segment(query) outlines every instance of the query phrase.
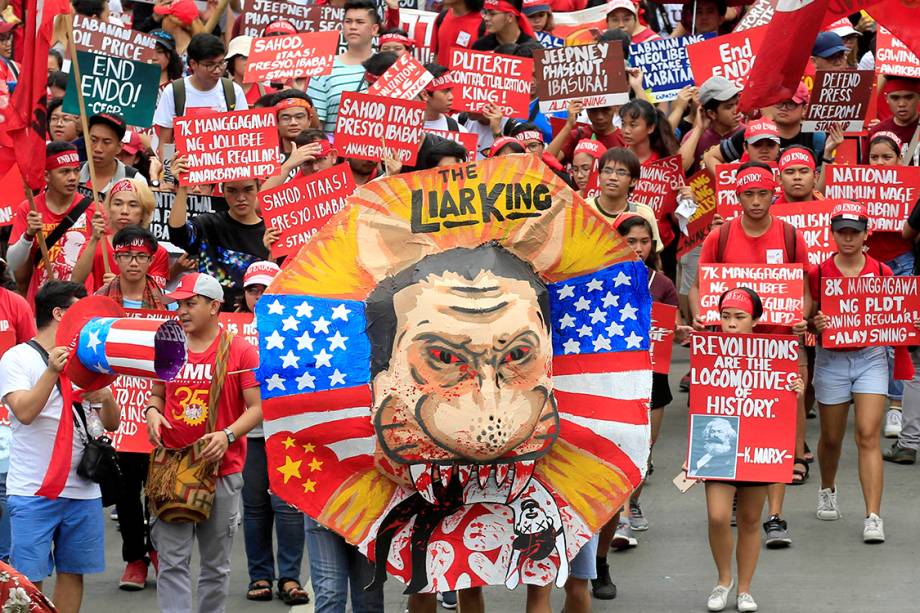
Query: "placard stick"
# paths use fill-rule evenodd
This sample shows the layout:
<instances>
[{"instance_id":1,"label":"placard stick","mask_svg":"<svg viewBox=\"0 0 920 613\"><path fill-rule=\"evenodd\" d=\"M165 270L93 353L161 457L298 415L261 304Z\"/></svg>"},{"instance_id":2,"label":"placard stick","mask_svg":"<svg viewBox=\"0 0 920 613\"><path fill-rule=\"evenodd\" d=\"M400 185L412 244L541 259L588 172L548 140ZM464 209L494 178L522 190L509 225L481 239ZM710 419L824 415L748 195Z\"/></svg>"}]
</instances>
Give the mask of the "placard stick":
<instances>
[{"instance_id":1,"label":"placard stick","mask_svg":"<svg viewBox=\"0 0 920 613\"><path fill-rule=\"evenodd\" d=\"M48 279L54 279L54 274L51 266L48 248L44 237L44 233L42 229L39 229L35 237L38 243L42 258L42 262L48 274ZM34 194L31 188L26 184L24 184L25 194L31 210L37 212L37 208L34 201Z\"/></svg>"}]
</instances>

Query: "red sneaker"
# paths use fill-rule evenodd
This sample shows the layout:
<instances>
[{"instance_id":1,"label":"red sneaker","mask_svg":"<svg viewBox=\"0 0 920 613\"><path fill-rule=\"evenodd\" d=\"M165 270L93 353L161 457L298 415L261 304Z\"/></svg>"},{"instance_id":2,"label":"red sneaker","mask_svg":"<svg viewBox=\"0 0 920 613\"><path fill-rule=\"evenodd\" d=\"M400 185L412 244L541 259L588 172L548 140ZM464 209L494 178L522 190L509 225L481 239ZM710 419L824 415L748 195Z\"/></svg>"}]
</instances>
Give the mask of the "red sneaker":
<instances>
[{"instance_id":1,"label":"red sneaker","mask_svg":"<svg viewBox=\"0 0 920 613\"><path fill-rule=\"evenodd\" d=\"M153 566L155 574L155 579L158 575L159 568L158 559L158 553L155 551L149 551L149 558Z\"/></svg>"},{"instance_id":2,"label":"red sneaker","mask_svg":"<svg viewBox=\"0 0 920 613\"><path fill-rule=\"evenodd\" d=\"M127 564L119 584L120 589L128 591L138 591L145 588L148 569L146 561L142 560L138 560Z\"/></svg>"}]
</instances>

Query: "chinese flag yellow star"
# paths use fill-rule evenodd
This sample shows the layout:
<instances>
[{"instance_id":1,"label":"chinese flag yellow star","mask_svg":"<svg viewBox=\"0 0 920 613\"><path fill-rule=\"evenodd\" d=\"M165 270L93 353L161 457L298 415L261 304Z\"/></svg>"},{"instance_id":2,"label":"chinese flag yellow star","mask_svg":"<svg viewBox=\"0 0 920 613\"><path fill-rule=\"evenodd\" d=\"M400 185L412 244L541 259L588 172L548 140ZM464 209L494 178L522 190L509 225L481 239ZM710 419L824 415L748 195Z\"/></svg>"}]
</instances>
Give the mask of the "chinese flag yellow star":
<instances>
[{"instance_id":1,"label":"chinese flag yellow star","mask_svg":"<svg viewBox=\"0 0 920 613\"><path fill-rule=\"evenodd\" d=\"M323 462L324 461L319 461L314 457L310 463L309 462L309 467L312 473L313 472L321 469Z\"/></svg>"},{"instance_id":2,"label":"chinese flag yellow star","mask_svg":"<svg viewBox=\"0 0 920 613\"><path fill-rule=\"evenodd\" d=\"M285 449L288 449L294 446L295 442L293 438L289 436L283 442Z\"/></svg>"},{"instance_id":3,"label":"chinese flag yellow star","mask_svg":"<svg viewBox=\"0 0 920 613\"><path fill-rule=\"evenodd\" d=\"M316 482L308 479L303 483L303 488L305 493L311 493L315 492Z\"/></svg>"},{"instance_id":4,"label":"chinese flag yellow star","mask_svg":"<svg viewBox=\"0 0 920 613\"><path fill-rule=\"evenodd\" d=\"M300 468L302 460L293 461L289 456L285 456L285 465L276 468L284 477L284 483L286 484L291 477L301 478Z\"/></svg>"},{"instance_id":5,"label":"chinese flag yellow star","mask_svg":"<svg viewBox=\"0 0 920 613\"><path fill-rule=\"evenodd\" d=\"M304 452L306 453L310 453L314 451L315 447L312 443L308 443L304 445L303 446Z\"/></svg>"}]
</instances>

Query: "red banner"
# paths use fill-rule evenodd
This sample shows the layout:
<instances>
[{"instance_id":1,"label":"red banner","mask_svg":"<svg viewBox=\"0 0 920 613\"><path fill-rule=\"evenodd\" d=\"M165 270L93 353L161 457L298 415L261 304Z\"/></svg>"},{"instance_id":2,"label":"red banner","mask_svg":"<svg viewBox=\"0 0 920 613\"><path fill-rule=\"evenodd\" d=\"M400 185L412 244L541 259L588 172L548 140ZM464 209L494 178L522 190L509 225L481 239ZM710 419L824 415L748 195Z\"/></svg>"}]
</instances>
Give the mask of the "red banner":
<instances>
[{"instance_id":1,"label":"red banner","mask_svg":"<svg viewBox=\"0 0 920 613\"><path fill-rule=\"evenodd\" d=\"M830 319L828 327L821 335L822 345L827 348L920 345L920 335L912 323L920 318L920 289L917 277L849 277L845 278L822 278L821 312Z\"/></svg>"},{"instance_id":2,"label":"red banner","mask_svg":"<svg viewBox=\"0 0 920 613\"><path fill-rule=\"evenodd\" d=\"M696 333L691 337L691 381L689 397L688 477L694 478L771 483L787 483L791 481L795 449L797 394L789 388L798 374L798 340L792 336L748 334Z\"/></svg>"},{"instance_id":3,"label":"red banner","mask_svg":"<svg viewBox=\"0 0 920 613\"><path fill-rule=\"evenodd\" d=\"M452 131L432 129L425 129L424 131L461 144L467 150L467 161L472 162L478 160L478 135L467 132Z\"/></svg>"},{"instance_id":4,"label":"red banner","mask_svg":"<svg viewBox=\"0 0 920 613\"><path fill-rule=\"evenodd\" d=\"M677 254L682 256L702 244L709 232L716 210L716 202L715 183L711 174L704 169L699 171L686 180L693 192L693 197L697 208L687 223L686 234L680 233Z\"/></svg>"},{"instance_id":5,"label":"red banner","mask_svg":"<svg viewBox=\"0 0 920 613\"><path fill-rule=\"evenodd\" d=\"M510 117L528 116L531 96L531 86L534 80L533 59L499 54L492 52L474 51L456 47L451 50L449 67L455 83L453 90L455 109L476 113L480 113L485 105L491 104L500 108L505 116Z\"/></svg>"},{"instance_id":6,"label":"red banner","mask_svg":"<svg viewBox=\"0 0 920 613\"><path fill-rule=\"evenodd\" d=\"M634 202L647 205L655 211L656 217L660 219L674 211L676 203L678 189L686 184L680 155L674 155L666 158L642 164L638 182L630 194L629 199Z\"/></svg>"},{"instance_id":7,"label":"red banner","mask_svg":"<svg viewBox=\"0 0 920 613\"><path fill-rule=\"evenodd\" d=\"M713 76L722 76L743 88L763 39L769 26L761 26L719 36L687 46L687 52L695 81L698 86Z\"/></svg>"},{"instance_id":8,"label":"red banner","mask_svg":"<svg viewBox=\"0 0 920 613\"><path fill-rule=\"evenodd\" d=\"M876 38L875 70L878 74L916 78L920 78L920 59L902 42L893 36L891 32L882 27L878 27Z\"/></svg>"},{"instance_id":9,"label":"red banner","mask_svg":"<svg viewBox=\"0 0 920 613\"><path fill-rule=\"evenodd\" d=\"M176 118L174 135L177 154L188 156L189 172L180 178L185 185L218 183L277 175L280 171L279 142L275 112L273 108L221 113L206 113Z\"/></svg>"},{"instance_id":10,"label":"red banner","mask_svg":"<svg viewBox=\"0 0 920 613\"><path fill-rule=\"evenodd\" d=\"M307 176L299 175L293 180L259 194L260 206L266 227L282 230L280 236L272 247L272 258L295 254L335 213L344 208L346 199L356 188L348 163L343 163Z\"/></svg>"},{"instance_id":11,"label":"red banner","mask_svg":"<svg viewBox=\"0 0 920 613\"><path fill-rule=\"evenodd\" d=\"M355 92L344 92L341 97L334 141L339 154L344 157L379 161L385 157L392 157L409 166L415 165L423 131L425 104L419 101L397 100Z\"/></svg>"},{"instance_id":12,"label":"red banner","mask_svg":"<svg viewBox=\"0 0 920 613\"><path fill-rule=\"evenodd\" d=\"M920 167L910 166L857 166L827 165L824 169L826 177L825 195L829 198L854 200L865 203L868 208L871 230L900 232L904 221L908 218L912 208L920 196Z\"/></svg>"},{"instance_id":13,"label":"red banner","mask_svg":"<svg viewBox=\"0 0 920 613\"><path fill-rule=\"evenodd\" d=\"M409 54L403 54L368 88L368 94L404 100L413 100L433 79L433 75L425 69L425 67Z\"/></svg>"},{"instance_id":14,"label":"red banner","mask_svg":"<svg viewBox=\"0 0 920 613\"><path fill-rule=\"evenodd\" d=\"M322 31L253 39L249 56L247 61L244 81L248 83L285 81L296 78L326 75L331 73L340 35L338 31Z\"/></svg>"},{"instance_id":15,"label":"red banner","mask_svg":"<svg viewBox=\"0 0 920 613\"><path fill-rule=\"evenodd\" d=\"M809 250L809 263L814 266L823 262L837 251L830 224L831 213L838 200L823 200L797 203L785 203L773 205L770 210L771 215L789 223L798 229L802 234Z\"/></svg>"},{"instance_id":16,"label":"red banner","mask_svg":"<svg viewBox=\"0 0 920 613\"><path fill-rule=\"evenodd\" d=\"M651 312L650 343L650 354L653 372L661 374L668 374L671 362L678 307L658 302L653 302Z\"/></svg>"},{"instance_id":17,"label":"red banner","mask_svg":"<svg viewBox=\"0 0 920 613\"><path fill-rule=\"evenodd\" d=\"M791 326L803 320L804 302L804 273L802 264L707 264L699 266L700 316L707 325L717 324L720 320L718 301L723 292L743 285L753 290L759 295L763 304L764 313L759 323L774 325Z\"/></svg>"}]
</instances>

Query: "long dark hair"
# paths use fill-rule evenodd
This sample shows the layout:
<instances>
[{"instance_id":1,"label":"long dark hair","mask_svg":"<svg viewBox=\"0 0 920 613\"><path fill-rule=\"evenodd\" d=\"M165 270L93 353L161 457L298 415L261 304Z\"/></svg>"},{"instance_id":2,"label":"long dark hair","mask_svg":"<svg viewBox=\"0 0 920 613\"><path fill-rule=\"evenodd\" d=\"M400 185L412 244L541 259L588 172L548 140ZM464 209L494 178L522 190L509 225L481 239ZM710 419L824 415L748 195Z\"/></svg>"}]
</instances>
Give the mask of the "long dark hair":
<instances>
[{"instance_id":1,"label":"long dark hair","mask_svg":"<svg viewBox=\"0 0 920 613\"><path fill-rule=\"evenodd\" d=\"M623 119L627 118L634 119L641 118L650 126L655 128L649 137L651 149L661 157L667 157L675 154L679 148L679 144L668 121L663 112L657 109L646 100L634 99L619 108L619 116Z\"/></svg>"}]
</instances>

